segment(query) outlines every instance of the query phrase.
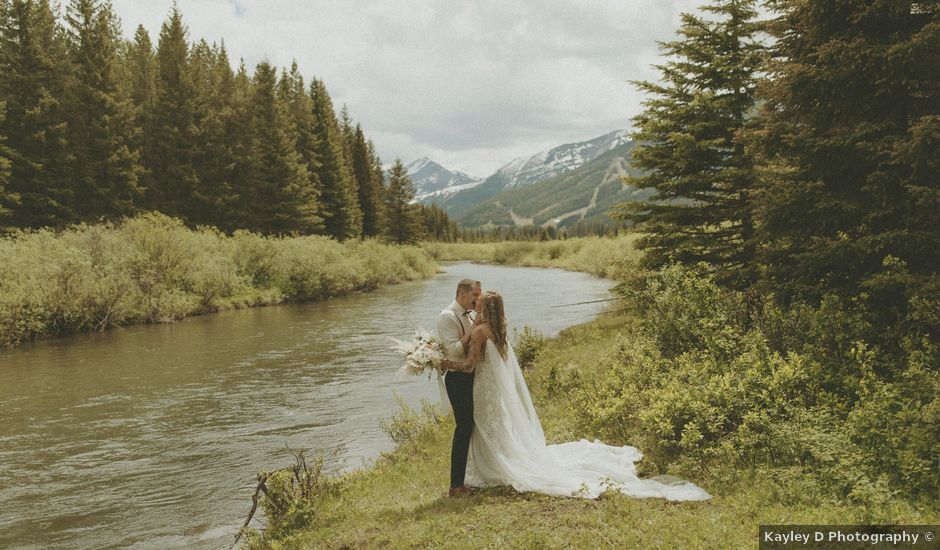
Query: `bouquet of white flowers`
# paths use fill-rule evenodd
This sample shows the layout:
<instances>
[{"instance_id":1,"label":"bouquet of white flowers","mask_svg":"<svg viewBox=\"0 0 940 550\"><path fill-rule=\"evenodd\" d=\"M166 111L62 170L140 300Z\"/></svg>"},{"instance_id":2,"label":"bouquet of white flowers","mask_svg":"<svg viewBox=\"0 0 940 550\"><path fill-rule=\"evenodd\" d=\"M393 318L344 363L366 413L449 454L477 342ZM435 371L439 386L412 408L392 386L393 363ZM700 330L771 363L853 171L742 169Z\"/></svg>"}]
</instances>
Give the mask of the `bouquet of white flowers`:
<instances>
[{"instance_id":1,"label":"bouquet of white flowers","mask_svg":"<svg viewBox=\"0 0 940 550\"><path fill-rule=\"evenodd\" d=\"M417 328L413 338L410 342L406 342L392 338L396 344L393 349L405 358L405 363L398 371L399 375L408 374L419 375L427 371L429 381L434 370L439 372L441 362L444 357L444 346L440 340L422 328Z\"/></svg>"}]
</instances>

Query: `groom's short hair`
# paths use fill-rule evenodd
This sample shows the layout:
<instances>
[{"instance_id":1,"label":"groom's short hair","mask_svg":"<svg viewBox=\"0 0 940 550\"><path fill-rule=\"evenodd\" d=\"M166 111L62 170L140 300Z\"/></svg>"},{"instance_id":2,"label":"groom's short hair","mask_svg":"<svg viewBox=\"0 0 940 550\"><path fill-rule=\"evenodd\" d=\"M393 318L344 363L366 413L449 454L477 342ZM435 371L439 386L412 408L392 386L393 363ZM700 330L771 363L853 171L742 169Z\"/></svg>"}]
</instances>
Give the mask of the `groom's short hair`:
<instances>
[{"instance_id":1,"label":"groom's short hair","mask_svg":"<svg viewBox=\"0 0 940 550\"><path fill-rule=\"evenodd\" d=\"M458 283L457 288L457 293L464 292L472 292L474 288L480 288L481 286L480 281L469 279L463 279Z\"/></svg>"}]
</instances>

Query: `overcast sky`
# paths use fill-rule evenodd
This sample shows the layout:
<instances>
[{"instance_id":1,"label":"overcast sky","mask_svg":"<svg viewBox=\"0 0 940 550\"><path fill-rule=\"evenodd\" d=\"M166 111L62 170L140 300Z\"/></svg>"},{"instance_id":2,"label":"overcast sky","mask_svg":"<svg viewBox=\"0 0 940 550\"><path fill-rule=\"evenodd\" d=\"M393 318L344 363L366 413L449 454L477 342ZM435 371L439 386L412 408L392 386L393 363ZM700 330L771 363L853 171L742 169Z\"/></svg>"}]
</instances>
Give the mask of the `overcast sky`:
<instances>
[{"instance_id":1,"label":"overcast sky","mask_svg":"<svg viewBox=\"0 0 940 550\"><path fill-rule=\"evenodd\" d=\"M353 118L360 122L386 164L399 157L406 163L423 156L480 178L512 159L559 144L588 139L610 131L630 127L630 118L641 110L641 96L627 80L657 78L650 66L658 57L656 41L673 38L681 11L692 11L703 0L475 0L471 1L397 0L393 1L313 0L177 0L191 40L224 41L234 65L243 57L250 70L263 58L279 66L288 66L294 58L308 83L313 75L323 79L336 105L347 104ZM171 9L172 0L111 0L129 38L142 23L156 45L160 26Z\"/></svg>"}]
</instances>

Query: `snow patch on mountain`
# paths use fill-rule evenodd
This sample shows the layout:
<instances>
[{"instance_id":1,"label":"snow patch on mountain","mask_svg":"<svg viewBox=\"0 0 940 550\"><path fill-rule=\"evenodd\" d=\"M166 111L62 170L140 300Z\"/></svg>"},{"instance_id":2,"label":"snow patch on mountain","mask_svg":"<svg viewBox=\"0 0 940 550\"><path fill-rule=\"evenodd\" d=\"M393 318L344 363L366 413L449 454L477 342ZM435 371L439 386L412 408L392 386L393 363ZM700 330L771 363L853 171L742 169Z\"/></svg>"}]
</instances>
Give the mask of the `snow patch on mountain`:
<instances>
[{"instance_id":1,"label":"snow patch on mountain","mask_svg":"<svg viewBox=\"0 0 940 550\"><path fill-rule=\"evenodd\" d=\"M426 157L422 157L406 165L406 171L415 185L416 197L418 201L431 197L444 196L471 187L483 181L459 171L451 171Z\"/></svg>"},{"instance_id":2,"label":"snow patch on mountain","mask_svg":"<svg viewBox=\"0 0 940 550\"><path fill-rule=\"evenodd\" d=\"M498 170L494 176L499 176L503 181L503 189L510 189L544 180L578 168L604 153L629 141L627 130L618 130L588 141L562 145L524 157L516 158Z\"/></svg>"}]
</instances>

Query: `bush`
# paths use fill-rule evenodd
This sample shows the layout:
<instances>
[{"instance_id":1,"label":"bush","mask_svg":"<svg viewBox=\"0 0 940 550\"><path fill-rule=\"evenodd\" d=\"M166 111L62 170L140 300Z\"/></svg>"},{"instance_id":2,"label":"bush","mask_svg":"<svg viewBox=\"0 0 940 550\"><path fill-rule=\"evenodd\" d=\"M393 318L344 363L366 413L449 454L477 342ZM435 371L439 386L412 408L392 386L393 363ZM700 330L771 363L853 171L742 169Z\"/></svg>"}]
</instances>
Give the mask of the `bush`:
<instances>
[{"instance_id":1,"label":"bush","mask_svg":"<svg viewBox=\"0 0 940 550\"><path fill-rule=\"evenodd\" d=\"M431 433L434 428L442 423L445 417L440 411L438 406L425 399L422 400L420 409L414 409L396 396L399 405L401 410L389 419L383 419L379 421L381 429L398 445L414 443L424 436Z\"/></svg>"},{"instance_id":2,"label":"bush","mask_svg":"<svg viewBox=\"0 0 940 550\"><path fill-rule=\"evenodd\" d=\"M514 329L513 333L514 348L519 364L522 369L530 368L534 363L539 353L544 346L547 340L541 332L529 326L525 326L522 331Z\"/></svg>"},{"instance_id":3,"label":"bush","mask_svg":"<svg viewBox=\"0 0 940 550\"><path fill-rule=\"evenodd\" d=\"M329 298L396 282L432 276L438 267L421 248L386 245L373 241L337 242L321 236L271 238L240 230L230 237L212 228L188 229L181 221L158 213L149 213L114 224L87 225L82 223L62 230L20 230L0 238L0 346L10 346L42 335L97 330L130 323L171 321L189 315L232 307Z\"/></svg>"},{"instance_id":4,"label":"bush","mask_svg":"<svg viewBox=\"0 0 940 550\"><path fill-rule=\"evenodd\" d=\"M745 295L720 288L704 270L672 266L655 272L626 275L619 289L643 323L625 336L617 354L601 364L601 371L575 389L572 410L582 427L606 439L638 445L661 470L700 474L716 465L759 466L788 469L796 467L816 476L837 497L874 506L898 495L916 498L939 494L940 480L936 441L940 440L940 383L937 354L930 335L909 339L902 353L888 353L860 338L874 335L868 315L860 303L828 297L816 308L805 304L792 308L759 307L747 312Z\"/></svg>"}]
</instances>

